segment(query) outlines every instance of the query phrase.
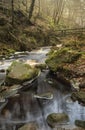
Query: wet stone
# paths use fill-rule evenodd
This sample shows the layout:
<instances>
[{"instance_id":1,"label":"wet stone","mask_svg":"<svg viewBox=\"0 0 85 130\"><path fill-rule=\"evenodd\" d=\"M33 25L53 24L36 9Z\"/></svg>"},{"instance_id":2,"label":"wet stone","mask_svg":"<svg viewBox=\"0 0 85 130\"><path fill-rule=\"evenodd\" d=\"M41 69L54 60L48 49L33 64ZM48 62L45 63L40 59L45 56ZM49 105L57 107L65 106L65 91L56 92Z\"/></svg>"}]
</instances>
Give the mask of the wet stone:
<instances>
[{"instance_id":1,"label":"wet stone","mask_svg":"<svg viewBox=\"0 0 85 130\"><path fill-rule=\"evenodd\" d=\"M35 123L29 123L25 125L18 129L19 130L37 130L38 128L37 124Z\"/></svg>"},{"instance_id":2,"label":"wet stone","mask_svg":"<svg viewBox=\"0 0 85 130\"><path fill-rule=\"evenodd\" d=\"M53 94L49 92L48 93L38 94L34 95L34 98L45 99L53 99Z\"/></svg>"},{"instance_id":3,"label":"wet stone","mask_svg":"<svg viewBox=\"0 0 85 130\"><path fill-rule=\"evenodd\" d=\"M47 121L48 125L52 127L53 128L57 127L56 126L56 125L70 121L69 120L69 118L67 114L63 113L53 113L49 115L48 114Z\"/></svg>"}]
</instances>

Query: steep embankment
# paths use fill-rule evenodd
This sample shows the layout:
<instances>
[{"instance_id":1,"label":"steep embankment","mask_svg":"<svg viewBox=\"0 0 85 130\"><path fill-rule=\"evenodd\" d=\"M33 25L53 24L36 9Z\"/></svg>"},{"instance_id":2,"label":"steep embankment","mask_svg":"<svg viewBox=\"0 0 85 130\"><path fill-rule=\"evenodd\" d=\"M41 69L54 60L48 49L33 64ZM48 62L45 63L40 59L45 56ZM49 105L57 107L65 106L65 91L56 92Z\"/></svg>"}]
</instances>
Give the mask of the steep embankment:
<instances>
[{"instance_id":1,"label":"steep embankment","mask_svg":"<svg viewBox=\"0 0 85 130\"><path fill-rule=\"evenodd\" d=\"M3 55L10 55L8 54L14 51L12 50L19 51L31 50L37 47L43 46L52 45L56 44L56 42L59 42L56 36L55 35L50 29L47 24L45 20L41 19L37 19L37 22L34 24L28 20L27 16L21 11L19 10L14 11L14 26L11 25L11 16L8 14L10 14L10 10L5 7L3 13L3 8L0 7L0 53L1 57Z\"/></svg>"}]
</instances>

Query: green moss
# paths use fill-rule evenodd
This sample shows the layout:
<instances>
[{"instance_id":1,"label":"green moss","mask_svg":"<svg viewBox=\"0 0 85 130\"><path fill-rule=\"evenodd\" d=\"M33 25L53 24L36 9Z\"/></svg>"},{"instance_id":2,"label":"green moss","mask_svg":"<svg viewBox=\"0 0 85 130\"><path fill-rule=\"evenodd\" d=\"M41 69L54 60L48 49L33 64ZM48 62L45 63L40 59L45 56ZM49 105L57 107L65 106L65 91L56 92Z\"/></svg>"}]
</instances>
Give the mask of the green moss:
<instances>
[{"instance_id":1,"label":"green moss","mask_svg":"<svg viewBox=\"0 0 85 130\"><path fill-rule=\"evenodd\" d=\"M6 83L9 84L17 84L22 83L33 78L38 75L39 71L38 69L34 68L33 69L30 65L26 64L25 64L21 62L14 61L10 67L8 68L6 78Z\"/></svg>"},{"instance_id":2,"label":"green moss","mask_svg":"<svg viewBox=\"0 0 85 130\"><path fill-rule=\"evenodd\" d=\"M58 50L54 50L53 52L53 50L49 53L48 58L46 61L46 63L51 70L56 71L58 70L56 69L60 69L58 68L62 69L64 64L68 63L72 64L70 63L73 63L78 60L81 55L82 54L78 52L65 47L66 48L62 48Z\"/></svg>"}]
</instances>

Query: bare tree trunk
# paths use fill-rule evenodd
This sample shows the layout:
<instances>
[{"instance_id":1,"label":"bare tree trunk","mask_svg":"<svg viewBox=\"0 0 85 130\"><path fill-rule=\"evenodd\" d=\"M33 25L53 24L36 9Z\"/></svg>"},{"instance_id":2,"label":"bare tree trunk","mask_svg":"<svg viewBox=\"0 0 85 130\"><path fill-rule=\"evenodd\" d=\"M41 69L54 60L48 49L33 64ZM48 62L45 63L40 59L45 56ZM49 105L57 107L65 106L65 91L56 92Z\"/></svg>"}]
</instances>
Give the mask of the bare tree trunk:
<instances>
[{"instance_id":1,"label":"bare tree trunk","mask_svg":"<svg viewBox=\"0 0 85 130\"><path fill-rule=\"evenodd\" d=\"M64 7L64 3L65 5L64 0L56 0L55 3L54 11L53 16L54 24L58 24L62 15Z\"/></svg>"},{"instance_id":2,"label":"bare tree trunk","mask_svg":"<svg viewBox=\"0 0 85 130\"><path fill-rule=\"evenodd\" d=\"M61 18L64 8L65 3L66 2L62 1L60 10L58 15L57 22L57 26Z\"/></svg>"},{"instance_id":3,"label":"bare tree trunk","mask_svg":"<svg viewBox=\"0 0 85 130\"><path fill-rule=\"evenodd\" d=\"M28 12L28 1L26 0L26 12Z\"/></svg>"},{"instance_id":4,"label":"bare tree trunk","mask_svg":"<svg viewBox=\"0 0 85 130\"><path fill-rule=\"evenodd\" d=\"M14 0L11 0L11 4L12 10L12 25L14 25Z\"/></svg>"},{"instance_id":5,"label":"bare tree trunk","mask_svg":"<svg viewBox=\"0 0 85 130\"><path fill-rule=\"evenodd\" d=\"M32 0L29 11L29 21L31 18L33 13L35 2L35 0Z\"/></svg>"},{"instance_id":6,"label":"bare tree trunk","mask_svg":"<svg viewBox=\"0 0 85 130\"><path fill-rule=\"evenodd\" d=\"M20 10L20 0L18 0L18 7Z\"/></svg>"}]
</instances>

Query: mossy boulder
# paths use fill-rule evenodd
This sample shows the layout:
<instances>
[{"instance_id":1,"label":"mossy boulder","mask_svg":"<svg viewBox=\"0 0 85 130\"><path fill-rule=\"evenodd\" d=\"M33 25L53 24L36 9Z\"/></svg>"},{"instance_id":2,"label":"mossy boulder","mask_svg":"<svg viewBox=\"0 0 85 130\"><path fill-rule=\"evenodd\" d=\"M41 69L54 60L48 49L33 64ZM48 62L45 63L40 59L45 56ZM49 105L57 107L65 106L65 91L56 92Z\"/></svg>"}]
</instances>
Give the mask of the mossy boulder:
<instances>
[{"instance_id":1,"label":"mossy boulder","mask_svg":"<svg viewBox=\"0 0 85 130\"><path fill-rule=\"evenodd\" d=\"M81 55L82 54L78 52L65 47L66 48L62 48L58 50L55 50L55 48L53 52L53 50L49 53L48 58L46 61L46 63L50 69L51 70L55 72L58 70L62 69L65 64L68 63L70 64L76 62L74 61L78 61L77 60Z\"/></svg>"},{"instance_id":2,"label":"mossy boulder","mask_svg":"<svg viewBox=\"0 0 85 130\"><path fill-rule=\"evenodd\" d=\"M85 105L85 92L83 91L78 91L80 92L76 92L72 93L71 97L73 101L78 101L80 103Z\"/></svg>"},{"instance_id":3,"label":"mossy boulder","mask_svg":"<svg viewBox=\"0 0 85 130\"><path fill-rule=\"evenodd\" d=\"M69 47L65 47L63 46L62 48L58 49L55 48L54 50L52 47L52 49L48 55L48 59L47 57L46 63L51 72L56 75L56 77L59 81L60 79L63 84L64 82L62 81L68 81L67 84L68 86L68 82L70 86L71 84L71 88L77 85L78 90L79 88L79 84L81 87L82 82L85 82L85 53L84 49L82 52L80 48L80 50L75 50ZM74 85L70 82L72 81L74 84Z\"/></svg>"},{"instance_id":4,"label":"mossy boulder","mask_svg":"<svg viewBox=\"0 0 85 130\"><path fill-rule=\"evenodd\" d=\"M55 128L57 124L67 122L69 121L69 118L67 114L63 113L53 113L49 115L48 114L47 121L48 125L52 127L53 128Z\"/></svg>"},{"instance_id":5,"label":"mossy boulder","mask_svg":"<svg viewBox=\"0 0 85 130\"><path fill-rule=\"evenodd\" d=\"M28 81L37 76L39 72L39 70L35 68L30 66L31 65L25 64L21 62L14 61L8 69L7 72L6 77L6 81L5 79L6 84L10 85L17 84L21 84L26 81Z\"/></svg>"},{"instance_id":6,"label":"mossy boulder","mask_svg":"<svg viewBox=\"0 0 85 130\"><path fill-rule=\"evenodd\" d=\"M76 120L75 123L76 126L81 127L85 129L85 121L80 120Z\"/></svg>"}]
</instances>

